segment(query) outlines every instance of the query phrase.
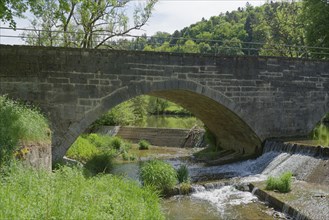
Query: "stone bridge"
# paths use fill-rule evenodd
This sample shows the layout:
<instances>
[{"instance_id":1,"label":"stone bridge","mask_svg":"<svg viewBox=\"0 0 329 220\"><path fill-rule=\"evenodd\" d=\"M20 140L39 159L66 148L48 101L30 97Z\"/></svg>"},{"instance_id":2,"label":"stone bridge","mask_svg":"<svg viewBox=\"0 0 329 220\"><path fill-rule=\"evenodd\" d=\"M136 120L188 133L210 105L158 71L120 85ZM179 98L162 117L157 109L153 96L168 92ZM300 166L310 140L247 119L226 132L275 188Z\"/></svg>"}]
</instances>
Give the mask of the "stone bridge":
<instances>
[{"instance_id":1,"label":"stone bridge","mask_svg":"<svg viewBox=\"0 0 329 220\"><path fill-rule=\"evenodd\" d=\"M263 140L269 137L306 136L319 120L328 112L329 62L325 61L270 57L252 57L216 56L196 54L175 54L171 53L97 50L0 45L0 94L6 94L10 97L28 101L40 107L49 118L53 134L52 147L53 161L61 158L79 135L94 121L111 108L123 102L139 95L147 94L167 99L183 106L204 122L207 127L216 135L217 143L227 149L232 149L239 154L249 155L254 153L259 149Z\"/></svg>"}]
</instances>

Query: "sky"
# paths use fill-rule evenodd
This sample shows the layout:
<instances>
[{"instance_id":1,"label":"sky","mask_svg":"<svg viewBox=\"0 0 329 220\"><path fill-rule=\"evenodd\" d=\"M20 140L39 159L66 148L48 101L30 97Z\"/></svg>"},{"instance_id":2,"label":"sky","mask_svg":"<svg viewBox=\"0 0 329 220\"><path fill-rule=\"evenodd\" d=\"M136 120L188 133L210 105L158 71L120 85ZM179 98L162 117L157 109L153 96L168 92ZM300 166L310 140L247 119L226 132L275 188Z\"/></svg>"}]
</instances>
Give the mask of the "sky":
<instances>
[{"instance_id":1,"label":"sky","mask_svg":"<svg viewBox=\"0 0 329 220\"><path fill-rule=\"evenodd\" d=\"M134 35L141 35L145 33L149 36L153 35L158 31L172 33L176 30L180 30L187 26L188 26L199 21L203 18L208 19L212 16L216 16L227 11L237 10L238 7L245 7L246 3L248 2L254 6L259 6L265 3L266 0L248 0L250 1L242 0L160 0L155 6L153 13L146 26L144 26L139 32L133 32ZM0 37L0 44L23 44L19 39ZM17 28L26 28L30 27L28 19L17 19ZM0 29L0 35L19 35L19 33ZM0 23L1 28L9 25ZM135 0L136 4L139 2Z\"/></svg>"}]
</instances>

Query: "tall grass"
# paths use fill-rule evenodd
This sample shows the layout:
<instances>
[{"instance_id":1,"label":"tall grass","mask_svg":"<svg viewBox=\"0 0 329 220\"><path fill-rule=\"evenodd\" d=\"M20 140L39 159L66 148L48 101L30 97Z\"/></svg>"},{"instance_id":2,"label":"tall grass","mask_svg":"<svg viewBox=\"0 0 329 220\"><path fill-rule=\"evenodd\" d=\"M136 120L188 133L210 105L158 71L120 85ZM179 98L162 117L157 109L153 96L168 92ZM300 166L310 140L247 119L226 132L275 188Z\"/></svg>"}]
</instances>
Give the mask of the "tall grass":
<instances>
[{"instance_id":1,"label":"tall grass","mask_svg":"<svg viewBox=\"0 0 329 220\"><path fill-rule=\"evenodd\" d=\"M164 219L160 209L159 199L156 193L146 188L140 188L137 183L114 176L110 175L100 175L90 178L85 178L81 169L75 168L62 167L53 173L41 171L37 171L20 167L12 167L6 172L1 174L0 179L0 219Z\"/></svg>"},{"instance_id":2,"label":"tall grass","mask_svg":"<svg viewBox=\"0 0 329 220\"><path fill-rule=\"evenodd\" d=\"M179 183L189 183L190 181L189 171L187 166L184 164L185 165L181 165L177 170L177 176Z\"/></svg>"},{"instance_id":3,"label":"tall grass","mask_svg":"<svg viewBox=\"0 0 329 220\"><path fill-rule=\"evenodd\" d=\"M145 140L141 140L138 142L139 148L139 150L148 150L150 145L151 144L147 141Z\"/></svg>"},{"instance_id":4,"label":"tall grass","mask_svg":"<svg viewBox=\"0 0 329 220\"><path fill-rule=\"evenodd\" d=\"M34 107L30 106L24 105L15 101L11 100L5 96L0 96L0 165L6 161L9 161L13 154L16 149L18 148L19 142L24 143L28 143L32 142L37 143L49 144L51 140L49 127L47 119L41 114L39 110Z\"/></svg>"},{"instance_id":5,"label":"tall grass","mask_svg":"<svg viewBox=\"0 0 329 220\"><path fill-rule=\"evenodd\" d=\"M329 128L325 125L321 123L314 129L313 134L313 139L316 140L319 145L325 146L329 146Z\"/></svg>"},{"instance_id":6,"label":"tall grass","mask_svg":"<svg viewBox=\"0 0 329 220\"><path fill-rule=\"evenodd\" d=\"M269 190L278 190L279 192L286 193L290 191L291 191L291 183L292 173L290 172L285 172L280 176L276 178L274 177L268 177L267 181L266 182L266 189Z\"/></svg>"},{"instance_id":7,"label":"tall grass","mask_svg":"<svg viewBox=\"0 0 329 220\"><path fill-rule=\"evenodd\" d=\"M164 195L168 193L176 185L177 181L177 174L175 169L169 164L163 161L157 160L152 160L143 164L140 170L140 178L145 186L148 186L153 187L163 193Z\"/></svg>"},{"instance_id":8,"label":"tall grass","mask_svg":"<svg viewBox=\"0 0 329 220\"><path fill-rule=\"evenodd\" d=\"M99 153L100 151L98 148L87 139L83 137L80 136L73 144L69 149L66 154L66 156L70 158L75 159L81 162L85 162L89 160Z\"/></svg>"}]
</instances>

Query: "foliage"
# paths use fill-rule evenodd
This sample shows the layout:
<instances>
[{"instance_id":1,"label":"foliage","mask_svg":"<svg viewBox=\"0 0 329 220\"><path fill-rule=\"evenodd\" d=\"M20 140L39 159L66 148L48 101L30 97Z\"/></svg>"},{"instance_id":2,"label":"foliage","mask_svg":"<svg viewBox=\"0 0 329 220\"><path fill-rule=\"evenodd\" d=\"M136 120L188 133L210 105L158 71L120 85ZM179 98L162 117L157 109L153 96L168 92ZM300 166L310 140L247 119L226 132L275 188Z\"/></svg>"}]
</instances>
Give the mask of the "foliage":
<instances>
[{"instance_id":1,"label":"foliage","mask_svg":"<svg viewBox=\"0 0 329 220\"><path fill-rule=\"evenodd\" d=\"M140 170L140 178L144 185L154 187L158 190L164 194L168 193L175 185L177 182L177 174L175 169L169 164L163 161L157 160L150 160L152 161L145 162L142 166Z\"/></svg>"},{"instance_id":2,"label":"foliage","mask_svg":"<svg viewBox=\"0 0 329 220\"><path fill-rule=\"evenodd\" d=\"M122 159L126 161L135 161L136 159L136 155L128 153L129 152L125 152L123 153L122 154Z\"/></svg>"},{"instance_id":3,"label":"foliage","mask_svg":"<svg viewBox=\"0 0 329 220\"><path fill-rule=\"evenodd\" d=\"M184 195L186 195L190 193L191 189L191 184L188 182L183 182L179 185L180 189L180 193Z\"/></svg>"},{"instance_id":4,"label":"foliage","mask_svg":"<svg viewBox=\"0 0 329 220\"><path fill-rule=\"evenodd\" d=\"M300 57L316 57L314 58L328 57L328 54L316 54L319 52L329 53L326 49L317 48L313 49L306 49L305 46L325 47L329 48L329 32L327 26L327 22L329 19L329 3L325 0L306 0L302 1L270 1L258 7L254 7L247 3L245 8L240 8L231 12L222 13L218 16L213 16L208 20L204 19L181 30L177 30L171 35L161 35L161 40L154 45L154 40L157 36L144 42L144 51L182 52L211 53L218 53L228 55L254 55L277 56Z\"/></svg>"},{"instance_id":5,"label":"foliage","mask_svg":"<svg viewBox=\"0 0 329 220\"><path fill-rule=\"evenodd\" d=\"M178 168L177 173L178 182L181 183L189 183L190 181L189 171L187 166L185 165L186 164L182 165Z\"/></svg>"},{"instance_id":6,"label":"foliage","mask_svg":"<svg viewBox=\"0 0 329 220\"><path fill-rule=\"evenodd\" d=\"M83 135L89 142L99 149L105 149L112 148L113 142L113 137L107 135L103 135L92 133L91 134L85 135Z\"/></svg>"},{"instance_id":7,"label":"foliage","mask_svg":"<svg viewBox=\"0 0 329 220\"><path fill-rule=\"evenodd\" d=\"M149 96L148 104L147 109L148 113L153 114L160 114L165 111L166 108L169 107L169 101L157 97Z\"/></svg>"},{"instance_id":8,"label":"foliage","mask_svg":"<svg viewBox=\"0 0 329 220\"><path fill-rule=\"evenodd\" d=\"M290 191L291 191L291 183L292 173L290 172L286 172L281 175L281 176L277 178L273 177L268 177L267 181L266 182L266 189L269 190L277 190L282 193L286 193Z\"/></svg>"},{"instance_id":9,"label":"foliage","mask_svg":"<svg viewBox=\"0 0 329 220\"><path fill-rule=\"evenodd\" d=\"M69 149L66 154L67 157L78 160L78 161L85 162L91 159L100 152L98 148L86 138L82 137L78 137L78 138Z\"/></svg>"},{"instance_id":10,"label":"foliage","mask_svg":"<svg viewBox=\"0 0 329 220\"><path fill-rule=\"evenodd\" d=\"M43 144L50 144L50 130L46 118L41 114L39 110L31 106L24 105L9 99L4 96L0 96L0 165L5 162L10 160L12 157L14 152L17 148L19 143L27 143L31 142Z\"/></svg>"},{"instance_id":11,"label":"foliage","mask_svg":"<svg viewBox=\"0 0 329 220\"><path fill-rule=\"evenodd\" d=\"M110 173L110 172L113 167L113 161L114 155L110 152L103 152L101 153L93 156L93 157L89 159L85 165L85 168L94 174L103 173Z\"/></svg>"},{"instance_id":12,"label":"foliage","mask_svg":"<svg viewBox=\"0 0 329 220\"><path fill-rule=\"evenodd\" d=\"M114 149L119 150L123 147L123 142L121 138L117 137L113 137L111 141L111 144Z\"/></svg>"},{"instance_id":13,"label":"foliage","mask_svg":"<svg viewBox=\"0 0 329 220\"><path fill-rule=\"evenodd\" d=\"M307 45L317 47L324 47L329 48L329 30L328 26L329 16L329 2L326 0L303 0L303 21L305 24L306 33ZM327 53L326 57L329 57L329 51L320 49L321 48L313 49L313 52L323 52ZM316 55L316 57L322 57L317 55Z\"/></svg>"},{"instance_id":14,"label":"foliage","mask_svg":"<svg viewBox=\"0 0 329 220\"><path fill-rule=\"evenodd\" d=\"M317 141L317 143L323 146L329 146L329 129L326 125L321 123L322 124L317 125L313 132L313 139Z\"/></svg>"},{"instance_id":15,"label":"foliage","mask_svg":"<svg viewBox=\"0 0 329 220\"><path fill-rule=\"evenodd\" d=\"M0 3L0 21L5 22L9 22L10 27L16 28L16 22L14 21L14 17L22 17L22 13L26 11L28 9L28 5L27 3L31 1L19 0L1 0Z\"/></svg>"},{"instance_id":16,"label":"foliage","mask_svg":"<svg viewBox=\"0 0 329 220\"><path fill-rule=\"evenodd\" d=\"M151 144L147 141L145 140L141 140L138 142L139 148L139 150L148 150L150 145Z\"/></svg>"},{"instance_id":17,"label":"foliage","mask_svg":"<svg viewBox=\"0 0 329 220\"><path fill-rule=\"evenodd\" d=\"M45 30L40 33L27 33L27 43L31 45L40 44L44 46L56 46L88 48L96 48L109 46L109 40L117 36L122 36L134 30L139 29L145 25L150 17L157 0L148 0L144 3L135 4L130 0L117 1L95 0L72 0L68 1L58 0L37 0L35 6L30 9L35 18L31 23L35 30L40 29ZM128 21L130 16L133 17L133 22ZM128 12L131 13L129 17Z\"/></svg>"},{"instance_id":18,"label":"foliage","mask_svg":"<svg viewBox=\"0 0 329 220\"><path fill-rule=\"evenodd\" d=\"M0 177L0 201L1 205L0 214L0 219L164 219L160 207L158 195L153 191L147 188L140 188L136 182L127 180L120 177L109 175L100 175L90 178L84 177L82 170L75 168L63 167L53 172L39 171L13 166L7 169L6 173L2 173Z\"/></svg>"},{"instance_id":19,"label":"foliage","mask_svg":"<svg viewBox=\"0 0 329 220\"><path fill-rule=\"evenodd\" d=\"M103 135L97 134L91 133L93 134L85 134L79 137L69 149L65 155L70 158L75 159L81 162L87 162L90 160L94 160L94 162L90 162L93 163L98 160L106 160L106 156L114 157L120 155L121 153L125 153L131 148L131 144L129 142L125 141L118 137L112 137L107 135ZM96 156L100 155L100 157Z\"/></svg>"}]
</instances>

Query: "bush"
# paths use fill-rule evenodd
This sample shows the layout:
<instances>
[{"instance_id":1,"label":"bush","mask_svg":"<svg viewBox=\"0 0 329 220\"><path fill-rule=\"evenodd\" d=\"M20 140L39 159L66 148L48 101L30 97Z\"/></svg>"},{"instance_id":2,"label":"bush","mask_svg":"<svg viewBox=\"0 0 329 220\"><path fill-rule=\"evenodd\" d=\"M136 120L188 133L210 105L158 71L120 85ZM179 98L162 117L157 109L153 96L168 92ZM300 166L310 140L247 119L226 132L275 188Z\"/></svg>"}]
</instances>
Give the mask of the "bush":
<instances>
[{"instance_id":1,"label":"bush","mask_svg":"<svg viewBox=\"0 0 329 220\"><path fill-rule=\"evenodd\" d=\"M273 177L268 177L267 181L266 182L266 189L269 190L277 190L280 192L285 193L291 191L291 183L292 173L290 172L286 172L281 175L281 176L277 178Z\"/></svg>"},{"instance_id":2,"label":"bush","mask_svg":"<svg viewBox=\"0 0 329 220\"><path fill-rule=\"evenodd\" d=\"M90 160L89 159L85 165L85 168L94 174L103 173L109 173L111 170L113 166L113 161L114 155L110 153L101 153L103 154L94 155Z\"/></svg>"},{"instance_id":3,"label":"bush","mask_svg":"<svg viewBox=\"0 0 329 220\"><path fill-rule=\"evenodd\" d=\"M46 118L41 114L39 110L33 107L24 105L9 99L4 96L0 96L0 166L4 163L9 162L13 157L14 152L18 149L19 142L23 143L27 143L31 142L36 143L42 143L49 144L51 140L50 131Z\"/></svg>"},{"instance_id":4,"label":"bush","mask_svg":"<svg viewBox=\"0 0 329 220\"><path fill-rule=\"evenodd\" d=\"M180 184L180 193L184 195L185 195L189 194L191 190L191 186L190 183L186 182L184 182Z\"/></svg>"},{"instance_id":5,"label":"bush","mask_svg":"<svg viewBox=\"0 0 329 220\"><path fill-rule=\"evenodd\" d=\"M130 154L126 152L122 153L122 159L126 161L132 161L136 160L136 156L132 154Z\"/></svg>"},{"instance_id":6,"label":"bush","mask_svg":"<svg viewBox=\"0 0 329 220\"><path fill-rule=\"evenodd\" d=\"M186 183L190 182L189 172L188 167L184 164L185 165L181 165L177 171L177 176L179 184L180 183Z\"/></svg>"},{"instance_id":7,"label":"bush","mask_svg":"<svg viewBox=\"0 0 329 220\"><path fill-rule=\"evenodd\" d=\"M164 219L159 203L159 199L157 194L148 188L140 188L136 182L127 180L120 177L109 175L100 175L90 178L84 177L82 170L77 168L69 168L64 166L52 173L43 171L10 167L6 174L0 174L0 198L1 204L0 215L0 219Z\"/></svg>"},{"instance_id":8,"label":"bush","mask_svg":"<svg viewBox=\"0 0 329 220\"><path fill-rule=\"evenodd\" d=\"M95 145L91 143L88 139L82 137L78 137L78 138L69 149L66 154L67 157L78 160L79 161L85 162L89 160L97 154L99 153L99 151Z\"/></svg>"},{"instance_id":9,"label":"bush","mask_svg":"<svg viewBox=\"0 0 329 220\"><path fill-rule=\"evenodd\" d=\"M148 141L144 140L140 140L138 144L139 146L139 150L145 150L149 149L150 143Z\"/></svg>"},{"instance_id":10,"label":"bush","mask_svg":"<svg viewBox=\"0 0 329 220\"><path fill-rule=\"evenodd\" d=\"M111 145L114 149L119 150L123 148L123 142L121 138L117 137L112 137L111 144Z\"/></svg>"},{"instance_id":11,"label":"bush","mask_svg":"<svg viewBox=\"0 0 329 220\"><path fill-rule=\"evenodd\" d=\"M103 150L105 149L112 148L112 138L111 136L95 134L96 133L91 133L93 134L84 135L86 138L88 140L94 145L98 148Z\"/></svg>"},{"instance_id":12,"label":"bush","mask_svg":"<svg viewBox=\"0 0 329 220\"><path fill-rule=\"evenodd\" d=\"M143 164L140 170L140 178L144 185L154 187L158 190L164 194L168 193L174 187L177 182L177 174L175 169L169 164L159 160L152 160Z\"/></svg>"}]
</instances>

